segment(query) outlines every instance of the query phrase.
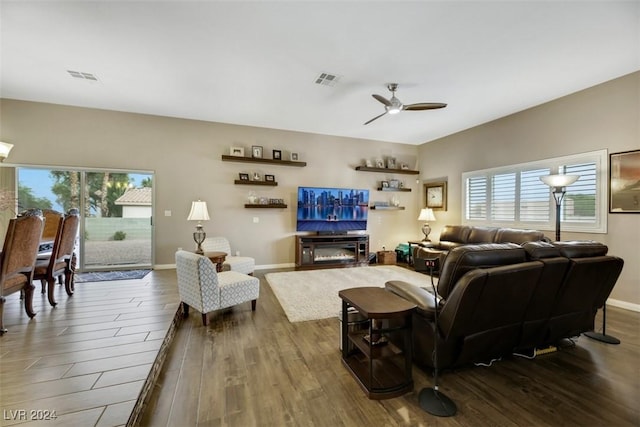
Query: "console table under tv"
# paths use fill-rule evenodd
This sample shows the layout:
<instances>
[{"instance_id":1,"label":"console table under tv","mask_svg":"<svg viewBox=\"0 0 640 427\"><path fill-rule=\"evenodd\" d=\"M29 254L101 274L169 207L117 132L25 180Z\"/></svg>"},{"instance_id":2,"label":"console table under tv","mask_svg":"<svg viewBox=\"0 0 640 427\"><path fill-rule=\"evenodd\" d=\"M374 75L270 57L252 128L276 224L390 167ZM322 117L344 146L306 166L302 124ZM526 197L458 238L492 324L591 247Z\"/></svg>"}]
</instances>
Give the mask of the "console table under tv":
<instances>
[{"instance_id":1,"label":"console table under tv","mask_svg":"<svg viewBox=\"0 0 640 427\"><path fill-rule=\"evenodd\" d=\"M362 234L342 234L338 235L301 235L295 236L296 240L296 252L295 265L297 270L362 266L367 265L369 261L369 236Z\"/></svg>"}]
</instances>

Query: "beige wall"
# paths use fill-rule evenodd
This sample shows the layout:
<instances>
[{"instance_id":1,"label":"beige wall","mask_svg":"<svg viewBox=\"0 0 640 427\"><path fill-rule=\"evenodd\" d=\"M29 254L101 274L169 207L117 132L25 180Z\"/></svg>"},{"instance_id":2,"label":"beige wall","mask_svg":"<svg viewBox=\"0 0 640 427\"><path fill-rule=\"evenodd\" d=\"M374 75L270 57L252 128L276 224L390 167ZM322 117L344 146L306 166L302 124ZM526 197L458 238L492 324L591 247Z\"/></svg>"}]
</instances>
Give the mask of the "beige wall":
<instances>
[{"instance_id":1,"label":"beige wall","mask_svg":"<svg viewBox=\"0 0 640 427\"><path fill-rule=\"evenodd\" d=\"M2 99L0 120L1 140L16 144L6 162L12 164L148 170L155 172L156 203L155 208L155 265L174 264L174 252L178 247L195 248L191 235L196 225L186 220L192 200L201 199L207 201L211 219L203 225L209 235L223 235L229 238L233 250L255 257L257 265L268 266L294 264L295 210L297 185L320 186L348 186L371 189L371 200L387 201L394 193L406 208L402 211L370 211L368 229L371 238L371 250L394 248L399 242L421 237L420 224L417 220L419 186L414 175L391 175L354 171L364 158L392 156L416 169L418 147L414 146L207 122L126 113ZM272 149L281 149L286 159L291 151L299 153L308 166L304 168L229 162L221 162L221 155L228 154L230 146L244 146L248 156L252 145L264 146L265 157L270 157ZM251 189L260 196L285 199L288 209L247 209L243 206ZM255 172L275 175L278 187L234 185L239 172ZM395 177L413 189L411 193L375 192L380 180ZM163 216L168 209L173 216Z\"/></svg>"},{"instance_id":2,"label":"beige wall","mask_svg":"<svg viewBox=\"0 0 640 427\"><path fill-rule=\"evenodd\" d=\"M640 149L640 71L620 78L507 117L422 145L419 153L422 170L421 179L427 180L447 178L449 186L449 210L445 213L438 213L433 235L437 236L444 225L461 223L461 174L465 172L603 149L611 153ZM603 242L609 246L609 253L624 258L625 264L621 277L613 291L612 298L636 305L640 304L640 214L608 214L608 234L562 233L562 239L591 239ZM553 231L549 230L548 235L553 237Z\"/></svg>"}]
</instances>

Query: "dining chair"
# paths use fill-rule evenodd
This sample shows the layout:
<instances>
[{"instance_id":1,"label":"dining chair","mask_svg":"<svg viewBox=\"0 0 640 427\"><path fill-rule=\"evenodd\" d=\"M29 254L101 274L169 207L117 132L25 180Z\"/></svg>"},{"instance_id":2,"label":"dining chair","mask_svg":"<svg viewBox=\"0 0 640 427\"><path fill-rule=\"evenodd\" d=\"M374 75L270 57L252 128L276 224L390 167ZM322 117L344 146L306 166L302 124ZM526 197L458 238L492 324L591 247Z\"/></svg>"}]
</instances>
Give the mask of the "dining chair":
<instances>
[{"instance_id":1,"label":"dining chair","mask_svg":"<svg viewBox=\"0 0 640 427\"><path fill-rule=\"evenodd\" d=\"M8 225L2 252L0 256L0 336L6 332L3 320L5 297L17 291L24 291L23 301L26 313L32 319L35 315L32 304L34 287L32 283L33 272L43 228L44 221L41 209L33 209L22 213L16 218L10 220Z\"/></svg>"},{"instance_id":2,"label":"dining chair","mask_svg":"<svg viewBox=\"0 0 640 427\"><path fill-rule=\"evenodd\" d=\"M54 296L56 278L60 276L64 275L65 290L70 297L74 294L72 261L74 253L76 239L79 227L79 210L74 208L69 210L62 219L55 238L51 255L47 258L37 260L33 275L33 280L40 280L42 284L47 283L47 294L50 305L55 306L57 303Z\"/></svg>"}]
</instances>

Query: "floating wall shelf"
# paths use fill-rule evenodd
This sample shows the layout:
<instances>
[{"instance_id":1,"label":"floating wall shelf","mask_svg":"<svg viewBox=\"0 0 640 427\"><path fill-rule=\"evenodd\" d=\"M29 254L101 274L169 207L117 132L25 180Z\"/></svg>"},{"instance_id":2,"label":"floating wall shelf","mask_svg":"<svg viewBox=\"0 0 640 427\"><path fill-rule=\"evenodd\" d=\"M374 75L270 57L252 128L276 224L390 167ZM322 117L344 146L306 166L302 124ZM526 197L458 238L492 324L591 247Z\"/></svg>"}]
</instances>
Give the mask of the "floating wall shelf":
<instances>
[{"instance_id":1,"label":"floating wall shelf","mask_svg":"<svg viewBox=\"0 0 640 427\"><path fill-rule=\"evenodd\" d=\"M373 205L375 206L370 206L370 209L375 210L405 210L405 207L403 206L377 206Z\"/></svg>"},{"instance_id":2,"label":"floating wall shelf","mask_svg":"<svg viewBox=\"0 0 640 427\"><path fill-rule=\"evenodd\" d=\"M409 188L398 188L384 187L380 187L376 189L379 191L396 192L410 192L413 191Z\"/></svg>"},{"instance_id":3,"label":"floating wall shelf","mask_svg":"<svg viewBox=\"0 0 640 427\"><path fill-rule=\"evenodd\" d=\"M249 185L270 186L278 186L277 182L273 181L254 181L240 180L236 180L235 179L234 184L241 185Z\"/></svg>"},{"instance_id":4,"label":"floating wall shelf","mask_svg":"<svg viewBox=\"0 0 640 427\"><path fill-rule=\"evenodd\" d=\"M354 169L357 171L378 172L381 173L392 173L401 174L416 175L420 173L420 172L416 170L399 169L379 168L362 166L358 166Z\"/></svg>"},{"instance_id":5,"label":"floating wall shelf","mask_svg":"<svg viewBox=\"0 0 640 427\"><path fill-rule=\"evenodd\" d=\"M240 162L249 163L254 163L267 164L287 166L300 167L305 167L307 162L270 159L257 158L226 155L222 155L222 161Z\"/></svg>"},{"instance_id":6,"label":"floating wall shelf","mask_svg":"<svg viewBox=\"0 0 640 427\"><path fill-rule=\"evenodd\" d=\"M245 204L244 207L247 208L287 208L287 204Z\"/></svg>"}]
</instances>

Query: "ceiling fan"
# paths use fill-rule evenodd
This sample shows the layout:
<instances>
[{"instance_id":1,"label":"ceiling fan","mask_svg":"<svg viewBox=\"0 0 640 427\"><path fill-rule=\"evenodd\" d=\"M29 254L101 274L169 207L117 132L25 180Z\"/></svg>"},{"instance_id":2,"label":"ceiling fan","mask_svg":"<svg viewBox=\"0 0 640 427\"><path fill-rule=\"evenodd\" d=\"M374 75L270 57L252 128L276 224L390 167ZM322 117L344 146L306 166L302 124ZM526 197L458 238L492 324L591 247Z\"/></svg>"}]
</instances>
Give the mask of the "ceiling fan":
<instances>
[{"instance_id":1,"label":"ceiling fan","mask_svg":"<svg viewBox=\"0 0 640 427\"><path fill-rule=\"evenodd\" d=\"M394 95L398 87L398 83L390 83L386 86L392 94L392 97L388 100L380 95L372 94L373 97L385 106L385 112L375 117L364 123L366 125L383 116L386 114L396 114L404 110L411 111L415 111L437 109L446 107L447 103L417 103L405 105Z\"/></svg>"}]
</instances>

